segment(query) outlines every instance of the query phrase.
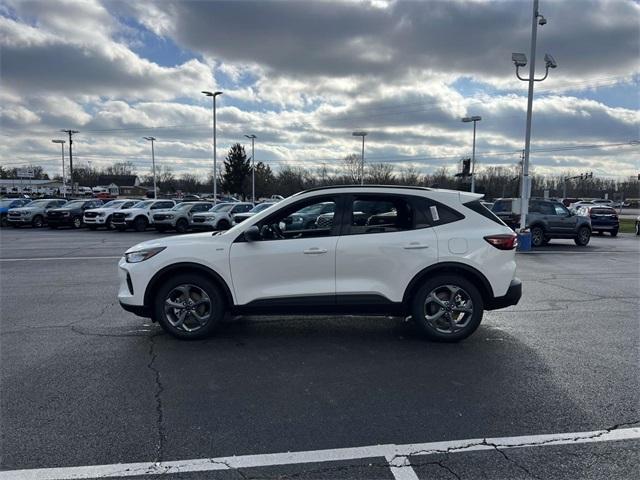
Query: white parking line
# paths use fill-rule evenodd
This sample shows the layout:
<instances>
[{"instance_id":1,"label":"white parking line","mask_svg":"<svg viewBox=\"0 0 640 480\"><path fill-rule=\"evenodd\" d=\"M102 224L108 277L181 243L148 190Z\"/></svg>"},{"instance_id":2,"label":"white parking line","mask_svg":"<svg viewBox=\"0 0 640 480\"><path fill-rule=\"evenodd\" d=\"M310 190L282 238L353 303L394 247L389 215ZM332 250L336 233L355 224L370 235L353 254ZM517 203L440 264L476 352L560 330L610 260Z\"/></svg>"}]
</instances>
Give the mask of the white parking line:
<instances>
[{"instance_id":1,"label":"white parking line","mask_svg":"<svg viewBox=\"0 0 640 480\"><path fill-rule=\"evenodd\" d=\"M0 259L0 262L8 262L31 261L47 261L70 260L85 260L108 259L119 259L123 256L86 256L84 257L54 257L32 258L18 258L4 259Z\"/></svg>"},{"instance_id":2,"label":"white parking line","mask_svg":"<svg viewBox=\"0 0 640 480\"><path fill-rule=\"evenodd\" d=\"M385 458L396 480L416 480L417 476L408 462L409 457L448 453L450 454L484 450L535 447L555 445L568 445L640 439L640 427L571 433L446 441L399 445L390 444L349 448L253 455L171 461L156 463L152 462L87 466L0 471L0 480L44 480L95 479L149 475L156 475L254 468L273 466L345 461L381 457Z\"/></svg>"}]
</instances>

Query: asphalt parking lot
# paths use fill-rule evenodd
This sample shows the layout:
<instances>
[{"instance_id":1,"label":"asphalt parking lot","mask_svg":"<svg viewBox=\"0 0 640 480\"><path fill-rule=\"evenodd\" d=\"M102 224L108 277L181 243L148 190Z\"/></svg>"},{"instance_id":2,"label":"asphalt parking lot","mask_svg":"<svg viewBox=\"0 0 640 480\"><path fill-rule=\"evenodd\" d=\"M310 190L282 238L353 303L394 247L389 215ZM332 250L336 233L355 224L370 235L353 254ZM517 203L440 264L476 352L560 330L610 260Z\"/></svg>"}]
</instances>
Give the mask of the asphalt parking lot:
<instances>
[{"instance_id":1,"label":"asphalt parking lot","mask_svg":"<svg viewBox=\"0 0 640 480\"><path fill-rule=\"evenodd\" d=\"M518 275L524 282L523 298L517 307L486 313L482 326L471 338L458 344L446 345L425 342L411 323L399 318L331 317L308 318L246 317L229 320L214 339L183 343L163 334L159 327L123 311L117 303L117 260L127 247L158 234L24 229L0 230L0 273L1 451L0 478L155 478L162 473L173 479L217 478L518 479L635 478L640 467L639 361L640 240L632 235L593 237L590 246L581 250L570 241L556 241L530 254L517 254Z\"/></svg>"}]
</instances>

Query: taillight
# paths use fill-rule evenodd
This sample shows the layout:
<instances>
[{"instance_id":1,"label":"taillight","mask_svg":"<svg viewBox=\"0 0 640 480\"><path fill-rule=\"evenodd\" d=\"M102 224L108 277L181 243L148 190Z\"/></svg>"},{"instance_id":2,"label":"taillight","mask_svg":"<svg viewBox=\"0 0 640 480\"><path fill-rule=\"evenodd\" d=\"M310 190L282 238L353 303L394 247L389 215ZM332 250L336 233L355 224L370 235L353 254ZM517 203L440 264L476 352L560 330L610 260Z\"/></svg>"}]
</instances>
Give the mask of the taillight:
<instances>
[{"instance_id":1,"label":"taillight","mask_svg":"<svg viewBox=\"0 0 640 480\"><path fill-rule=\"evenodd\" d=\"M484 237L486 241L496 248L502 250L512 250L516 248L518 244L518 239L517 234L514 233L510 234L500 234L492 235Z\"/></svg>"}]
</instances>

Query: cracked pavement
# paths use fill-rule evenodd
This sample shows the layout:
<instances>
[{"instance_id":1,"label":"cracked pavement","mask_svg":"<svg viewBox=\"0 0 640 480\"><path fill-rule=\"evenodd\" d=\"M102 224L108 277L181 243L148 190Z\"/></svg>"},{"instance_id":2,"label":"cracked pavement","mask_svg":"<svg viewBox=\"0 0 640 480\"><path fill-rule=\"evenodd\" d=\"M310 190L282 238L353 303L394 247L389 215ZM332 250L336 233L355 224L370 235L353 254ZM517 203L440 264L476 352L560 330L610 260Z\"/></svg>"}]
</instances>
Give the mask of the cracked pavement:
<instances>
[{"instance_id":1,"label":"cracked pavement","mask_svg":"<svg viewBox=\"0 0 640 480\"><path fill-rule=\"evenodd\" d=\"M584 255L517 255L519 274L524 283L524 298L518 306L486 314L481 328L469 340L453 346L425 343L411 323L396 318L336 317L308 318L239 318L224 325L217 337L202 342L179 342L163 334L158 327L121 310L117 303L117 259L106 259L0 263L0 405L0 469L148 462L386 444L397 444L613 429L638 424L638 374L640 283L640 241L623 234L617 238L595 237ZM483 451L401 452L420 479L518 479L631 478L638 469L638 440L590 444L507 447L498 443ZM131 244L158 236L151 232L137 233L1 229L0 258L98 256L118 256ZM365 460L166 475L175 478L247 479L252 478L393 478L387 458ZM577 251L568 241L551 243L548 251Z\"/></svg>"}]
</instances>

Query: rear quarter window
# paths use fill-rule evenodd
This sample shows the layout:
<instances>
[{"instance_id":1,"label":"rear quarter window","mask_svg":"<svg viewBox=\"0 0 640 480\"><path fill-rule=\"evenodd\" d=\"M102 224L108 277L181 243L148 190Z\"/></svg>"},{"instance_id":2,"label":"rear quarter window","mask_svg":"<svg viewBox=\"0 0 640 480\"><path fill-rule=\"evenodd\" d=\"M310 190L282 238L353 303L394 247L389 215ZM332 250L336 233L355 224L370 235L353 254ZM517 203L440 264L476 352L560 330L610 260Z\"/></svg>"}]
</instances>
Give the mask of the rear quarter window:
<instances>
[{"instance_id":1,"label":"rear quarter window","mask_svg":"<svg viewBox=\"0 0 640 480\"><path fill-rule=\"evenodd\" d=\"M430 199L424 198L416 198L414 202L416 207L415 229L416 229L443 225L461 220L465 218L463 214L445 205Z\"/></svg>"}]
</instances>

